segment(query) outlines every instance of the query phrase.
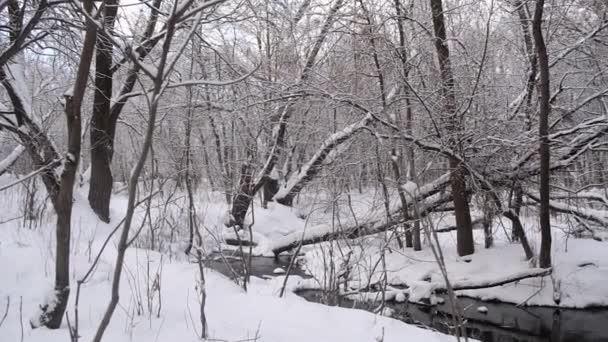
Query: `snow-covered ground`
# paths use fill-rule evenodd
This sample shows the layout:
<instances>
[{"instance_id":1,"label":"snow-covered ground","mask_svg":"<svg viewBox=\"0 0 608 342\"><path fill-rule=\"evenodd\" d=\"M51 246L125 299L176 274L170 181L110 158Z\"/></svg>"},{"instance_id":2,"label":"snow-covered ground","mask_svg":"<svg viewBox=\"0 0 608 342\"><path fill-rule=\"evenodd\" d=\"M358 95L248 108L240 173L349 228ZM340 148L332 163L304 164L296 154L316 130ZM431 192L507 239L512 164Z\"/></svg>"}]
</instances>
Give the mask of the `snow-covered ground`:
<instances>
[{"instance_id":1,"label":"snow-covered ground","mask_svg":"<svg viewBox=\"0 0 608 342\"><path fill-rule=\"evenodd\" d=\"M207 300L205 310L209 328L209 340L234 341L426 341L452 341L452 337L406 324L396 320L362 311L310 303L291 293L282 298L277 296L280 279L269 280L253 279L247 292L216 272L209 269L206 273ZM142 247L150 244L144 231L137 244L141 248L133 248L128 251L121 286L120 304L104 337L104 341L199 341L200 332L198 286L198 267L179 257L185 243L179 239L185 234L179 200L176 195L176 206L164 211L162 203L155 203L155 215L182 232L174 232L176 237L160 248L158 240L155 247L164 253L150 251ZM0 241L0 272L2 279L0 290L0 341L65 341L70 340L66 320L60 330L42 328L31 330L28 321L52 287L54 276L54 214L49 206L40 224L31 229L22 227L22 219L6 221L22 215L23 193L19 186L0 194ZM72 290L68 310L70 321L74 324L74 306L75 284L89 268L105 239L125 211L125 199L119 196L112 198L112 223L104 224L97 220L88 207L84 191L77 191L73 217L71 265L72 271ZM95 332L110 297L110 287L116 249L113 241L102 255L93 275L81 289L79 311L79 331L82 341L89 341ZM254 227L261 246L275 236L303 228L305 223L290 209L274 205L268 210L256 209ZM226 208L219 195L202 195L199 201L199 214L207 236L221 230ZM214 238L208 236L207 248L214 248ZM7 181L7 177L2 177L0 183ZM6 309L6 318L1 322Z\"/></svg>"},{"instance_id":2,"label":"snow-covered ground","mask_svg":"<svg viewBox=\"0 0 608 342\"><path fill-rule=\"evenodd\" d=\"M608 281L608 243L589 239L577 239L567 236L568 226L559 218L554 218L552 251L553 267L551 276L529 278L501 286L482 289L458 291L458 294L486 300L494 300L525 305L556 306L572 308L582 308L596 306L608 306L608 287L601 285ZM428 247L416 252L411 249L399 249L393 241L387 249L384 237L375 236L360 239L356 241L333 243L333 248L327 243L305 248L306 254L306 268L322 283L327 276L328 254L333 249L333 262L336 267L335 275L350 267L349 286L362 287L378 281L386 268L389 285L406 285L413 288L403 291L416 300L428 297L434 287L442 287L445 283L433 253ZM458 257L456 251L456 232L438 233L451 285L486 284L538 271L529 261L525 261L523 249L519 243L511 243L507 237L510 227L510 221L502 219L494 222L495 245L487 250L483 245L484 238L482 230L475 230L476 251L473 255L463 258ZM522 222L532 246L537 253L540 245L540 236L537 230L538 225L532 212ZM449 226L453 224L453 216L436 217L435 224ZM385 267L379 260L380 251L385 248ZM393 290L391 296L397 295L400 291Z\"/></svg>"}]
</instances>

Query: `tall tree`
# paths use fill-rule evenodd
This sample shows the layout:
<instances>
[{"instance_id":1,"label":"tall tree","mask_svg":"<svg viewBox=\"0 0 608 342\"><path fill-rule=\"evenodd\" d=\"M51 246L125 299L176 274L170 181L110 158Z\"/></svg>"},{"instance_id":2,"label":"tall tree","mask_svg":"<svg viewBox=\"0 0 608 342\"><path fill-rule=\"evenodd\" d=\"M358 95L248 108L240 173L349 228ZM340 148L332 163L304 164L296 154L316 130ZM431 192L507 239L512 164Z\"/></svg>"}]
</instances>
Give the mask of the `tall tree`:
<instances>
[{"instance_id":1,"label":"tall tree","mask_svg":"<svg viewBox=\"0 0 608 342\"><path fill-rule=\"evenodd\" d=\"M100 34L96 40L95 86L93 111L90 126L91 160L91 168L90 187L88 198L91 208L104 223L110 221L109 208L113 179L111 169L112 150L113 146L112 138L109 133L111 121L110 117L113 80L112 69L112 55L113 45L108 38ZM105 31L112 34L115 19L117 11L117 0L104 0L103 25Z\"/></svg>"},{"instance_id":2,"label":"tall tree","mask_svg":"<svg viewBox=\"0 0 608 342\"><path fill-rule=\"evenodd\" d=\"M442 0L430 0L434 33L435 37L434 42L440 69L441 85L445 122L445 134L447 134L447 143L456 155L448 157L450 169L450 181L457 227L457 251L460 256L468 255L474 253L474 244L470 212L466 186L466 176L467 172L462 160L458 155L462 155L462 138L463 134L462 119L456 107L455 83L450 60L450 51L448 45Z\"/></svg>"},{"instance_id":3,"label":"tall tree","mask_svg":"<svg viewBox=\"0 0 608 342\"><path fill-rule=\"evenodd\" d=\"M79 60L75 82L72 89L65 94L65 109L68 137L68 151L65 158L56 207L57 215L56 238L55 289L54 303L47 303L47 307L42 307L42 315L39 322L51 329L56 329L60 327L67 306L70 290L70 252L71 224L73 201L73 191L76 173L80 157L81 143L81 107L89 74L90 67L94 52L96 35L96 26L89 18L85 18L86 28L84 43ZM88 17L93 7L93 0L85 0L83 5Z\"/></svg>"},{"instance_id":4,"label":"tall tree","mask_svg":"<svg viewBox=\"0 0 608 342\"><path fill-rule=\"evenodd\" d=\"M550 208L550 161L549 128L548 119L550 111L550 91L549 68L547 49L543 38L542 27L544 0L537 0L533 20L533 35L535 43L539 69L540 73L540 80L538 83L538 88L540 108L539 117L539 132L540 142L539 146L540 166L540 210L541 246L539 258L539 266L543 268L551 267L551 245Z\"/></svg>"},{"instance_id":5,"label":"tall tree","mask_svg":"<svg viewBox=\"0 0 608 342\"><path fill-rule=\"evenodd\" d=\"M118 0L105 0L103 25L104 29L97 42L95 88L93 114L90 127L91 159L91 172L89 193L88 197L91 207L102 221L109 222L109 209L113 179L111 167L114 151L114 144L117 122L128 99L136 84L138 75L141 69L141 63L163 37L162 33L153 37L160 12L156 9L160 7L162 0L154 0L151 5L152 9L141 39L140 45L135 49L137 60L130 66L116 101L111 105L113 81L113 75L121 65L129 62L125 58L114 66L112 62L112 54L113 46L109 38L112 34L118 6Z\"/></svg>"}]
</instances>

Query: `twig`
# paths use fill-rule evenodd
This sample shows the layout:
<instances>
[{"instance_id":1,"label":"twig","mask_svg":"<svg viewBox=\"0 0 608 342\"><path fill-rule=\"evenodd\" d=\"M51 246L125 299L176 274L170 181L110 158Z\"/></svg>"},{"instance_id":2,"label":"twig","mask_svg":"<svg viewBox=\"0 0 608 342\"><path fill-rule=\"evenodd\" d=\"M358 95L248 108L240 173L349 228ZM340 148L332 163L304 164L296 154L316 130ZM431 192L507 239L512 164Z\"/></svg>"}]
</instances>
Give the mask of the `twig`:
<instances>
[{"instance_id":1,"label":"twig","mask_svg":"<svg viewBox=\"0 0 608 342\"><path fill-rule=\"evenodd\" d=\"M10 296L7 296L7 301L5 313L3 315L2 319L0 319L0 327L2 326L7 316L9 310L10 304Z\"/></svg>"}]
</instances>

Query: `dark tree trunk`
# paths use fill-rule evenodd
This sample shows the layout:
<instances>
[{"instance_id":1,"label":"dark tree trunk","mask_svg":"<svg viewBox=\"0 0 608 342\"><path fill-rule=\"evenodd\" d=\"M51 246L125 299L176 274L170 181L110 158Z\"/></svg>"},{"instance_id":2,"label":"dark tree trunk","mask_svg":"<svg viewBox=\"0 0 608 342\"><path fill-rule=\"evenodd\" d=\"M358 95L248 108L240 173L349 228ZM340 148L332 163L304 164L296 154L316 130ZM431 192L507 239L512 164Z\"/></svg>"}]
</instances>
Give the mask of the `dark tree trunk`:
<instances>
[{"instance_id":1,"label":"dark tree trunk","mask_svg":"<svg viewBox=\"0 0 608 342\"><path fill-rule=\"evenodd\" d=\"M111 164L113 145L113 140L110 134L110 117L113 79L111 70L112 66L112 53L113 45L106 36L100 34L97 38L96 47L96 63L94 105L90 128L91 160L91 168L90 187L88 197L90 205L93 210L102 221L108 223L110 219L109 210L113 181L111 169ZM104 27L108 34L112 33L117 10L116 0L108 0L105 5L104 22Z\"/></svg>"},{"instance_id":2,"label":"dark tree trunk","mask_svg":"<svg viewBox=\"0 0 608 342\"><path fill-rule=\"evenodd\" d=\"M267 202L272 201L275 194L278 192L279 188L279 184L278 180L270 177L267 177L267 178L264 183L263 190L263 195L264 205L265 209L267 206Z\"/></svg>"},{"instance_id":3,"label":"dark tree trunk","mask_svg":"<svg viewBox=\"0 0 608 342\"><path fill-rule=\"evenodd\" d=\"M66 96L65 110L68 130L68 151L64 165L56 208L57 212L57 219L56 236L57 240L56 251L55 284L56 301L51 311L44 313L45 318L43 323L49 328L56 329L60 327L67 306L70 290L70 253L71 217L73 202L73 188L81 150L81 108L95 45L96 29L94 24L86 19L86 34L74 85L74 93ZM84 5L85 9L90 13L92 6L92 0L85 0Z\"/></svg>"},{"instance_id":4,"label":"dark tree trunk","mask_svg":"<svg viewBox=\"0 0 608 342\"><path fill-rule=\"evenodd\" d=\"M548 57L542 31L542 20L543 16L544 0L537 0L533 21L533 33L536 49L540 74L540 80L538 87L540 108L539 123L539 130L540 144L539 148L540 164L540 213L541 243L539 258L539 266L543 268L547 268L551 267L551 237L549 196L550 192L550 156L548 130L549 132L548 120L550 109L550 89Z\"/></svg>"},{"instance_id":5,"label":"dark tree trunk","mask_svg":"<svg viewBox=\"0 0 608 342\"><path fill-rule=\"evenodd\" d=\"M252 190L252 171L251 166L247 161L241 165L241 173L239 182L240 186L238 191L233 201L229 226L235 226L240 229L244 229L244 220L252 200L254 194Z\"/></svg>"},{"instance_id":6,"label":"dark tree trunk","mask_svg":"<svg viewBox=\"0 0 608 342\"><path fill-rule=\"evenodd\" d=\"M460 256L468 255L474 253L474 244L471 219L469 205L466 191L465 170L463 165L455 158L450 158L450 165L451 173L450 178L451 190L453 198L457 228L457 251Z\"/></svg>"},{"instance_id":7,"label":"dark tree trunk","mask_svg":"<svg viewBox=\"0 0 608 342\"><path fill-rule=\"evenodd\" d=\"M114 72L112 62L112 46L107 37L100 34L97 45L94 106L90 129L91 155L91 169L90 186L88 198L91 207L102 221L109 222L109 209L113 179L111 170L115 133L118 119L129 97L123 97L132 91L136 83L140 65L135 64L128 70L126 79L120 91L119 100L110 107L112 94L112 76ZM147 24L142 40L143 44L137 49L139 60L143 60L163 35L157 35L154 39L150 39L154 31L158 17L158 11L152 11L150 19ZM105 8L104 23L105 31L111 34L114 24L118 7L118 0L108 0ZM162 0L153 0L152 8L159 8Z\"/></svg>"},{"instance_id":8,"label":"dark tree trunk","mask_svg":"<svg viewBox=\"0 0 608 342\"><path fill-rule=\"evenodd\" d=\"M514 190L513 189L514 195L513 202L511 207L515 215L519 217L521 212L521 208L523 204L523 191L520 182L516 182ZM511 235L513 241L519 241L520 236L517 232L518 226L517 228L515 222L513 222L512 227Z\"/></svg>"},{"instance_id":9,"label":"dark tree trunk","mask_svg":"<svg viewBox=\"0 0 608 342\"><path fill-rule=\"evenodd\" d=\"M484 246L486 249L491 248L493 244L492 223L494 218L494 214L495 208L492 202L491 196L487 194L483 194L483 217L482 221L484 233Z\"/></svg>"},{"instance_id":10,"label":"dark tree trunk","mask_svg":"<svg viewBox=\"0 0 608 342\"><path fill-rule=\"evenodd\" d=\"M442 0L430 0L432 15L432 19L435 36L435 46L437 53L439 63L444 101L445 117L445 132L448 136L448 144L450 148L459 155L461 150L462 124L461 118L456 111L456 100L454 90L454 79L451 67L449 50L447 40L444 16L442 5ZM468 255L474 253L474 244L471 221L469 206L466 191L466 168L458 158L450 157L449 162L451 173L451 188L455 211L456 223L458 228L457 233L457 251L460 256Z\"/></svg>"}]
</instances>

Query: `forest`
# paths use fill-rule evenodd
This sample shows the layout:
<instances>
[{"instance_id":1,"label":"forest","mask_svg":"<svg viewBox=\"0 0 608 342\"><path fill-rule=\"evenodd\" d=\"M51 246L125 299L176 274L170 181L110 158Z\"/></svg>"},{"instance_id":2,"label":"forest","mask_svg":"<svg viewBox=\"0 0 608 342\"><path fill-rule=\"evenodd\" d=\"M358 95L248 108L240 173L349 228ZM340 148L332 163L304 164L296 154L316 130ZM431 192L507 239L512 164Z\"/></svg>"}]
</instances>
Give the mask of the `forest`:
<instances>
[{"instance_id":1,"label":"forest","mask_svg":"<svg viewBox=\"0 0 608 342\"><path fill-rule=\"evenodd\" d=\"M0 215L0 341L334 341L608 341L608 229L608 1L597 0L0 0Z\"/></svg>"}]
</instances>

